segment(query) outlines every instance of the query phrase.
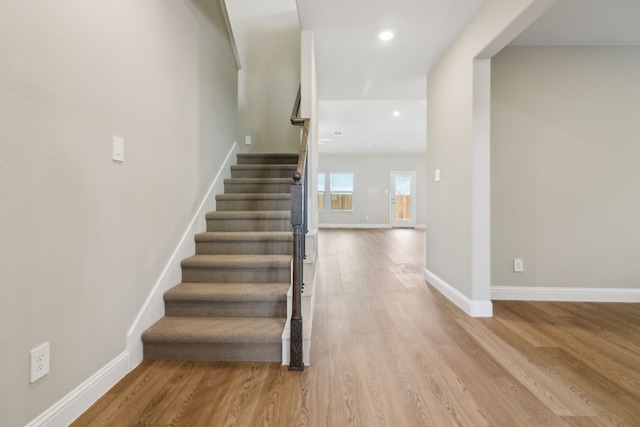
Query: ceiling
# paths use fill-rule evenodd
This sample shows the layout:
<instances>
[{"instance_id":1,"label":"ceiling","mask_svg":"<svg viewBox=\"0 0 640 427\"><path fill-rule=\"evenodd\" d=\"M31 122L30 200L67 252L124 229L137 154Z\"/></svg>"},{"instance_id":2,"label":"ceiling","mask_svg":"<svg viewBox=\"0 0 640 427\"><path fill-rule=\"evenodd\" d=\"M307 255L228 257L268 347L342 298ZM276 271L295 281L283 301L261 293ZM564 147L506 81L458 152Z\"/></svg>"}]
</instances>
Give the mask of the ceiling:
<instances>
[{"instance_id":1,"label":"ceiling","mask_svg":"<svg viewBox=\"0 0 640 427\"><path fill-rule=\"evenodd\" d=\"M426 74L482 5L484 0L302 0L297 0L301 29L314 31L318 85L320 154L337 154L426 153ZM386 43L378 39L378 34L385 30L392 31L395 37ZM341 131L343 136L333 137L334 131ZM392 114L397 111L398 118Z\"/></svg>"},{"instance_id":2,"label":"ceiling","mask_svg":"<svg viewBox=\"0 0 640 427\"><path fill-rule=\"evenodd\" d=\"M426 153L426 75L486 0L314 0L297 0L301 29L314 31L318 83L320 154L351 154ZM514 40L513 44L528 45L583 45L640 44L640 0L560 0L555 7ZM383 30L394 31L395 37L388 42L381 42L376 36ZM334 131L342 131L342 136L334 137ZM400 117L393 117L393 111L399 111Z\"/></svg>"}]
</instances>

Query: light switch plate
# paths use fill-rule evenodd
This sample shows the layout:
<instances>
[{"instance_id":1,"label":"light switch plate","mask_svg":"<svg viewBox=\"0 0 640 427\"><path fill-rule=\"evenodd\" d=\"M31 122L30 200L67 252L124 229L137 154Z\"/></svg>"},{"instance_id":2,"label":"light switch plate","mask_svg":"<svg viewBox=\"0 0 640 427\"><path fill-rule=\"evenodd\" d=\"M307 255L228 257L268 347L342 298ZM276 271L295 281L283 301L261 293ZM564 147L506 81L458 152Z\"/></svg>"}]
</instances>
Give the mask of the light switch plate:
<instances>
[{"instance_id":1,"label":"light switch plate","mask_svg":"<svg viewBox=\"0 0 640 427\"><path fill-rule=\"evenodd\" d=\"M434 176L435 182L439 182L440 180L440 169L436 169L435 172L435 178Z\"/></svg>"},{"instance_id":2,"label":"light switch plate","mask_svg":"<svg viewBox=\"0 0 640 427\"><path fill-rule=\"evenodd\" d=\"M113 136L113 160L116 161L123 162L124 160L124 139L120 137L116 136Z\"/></svg>"}]
</instances>

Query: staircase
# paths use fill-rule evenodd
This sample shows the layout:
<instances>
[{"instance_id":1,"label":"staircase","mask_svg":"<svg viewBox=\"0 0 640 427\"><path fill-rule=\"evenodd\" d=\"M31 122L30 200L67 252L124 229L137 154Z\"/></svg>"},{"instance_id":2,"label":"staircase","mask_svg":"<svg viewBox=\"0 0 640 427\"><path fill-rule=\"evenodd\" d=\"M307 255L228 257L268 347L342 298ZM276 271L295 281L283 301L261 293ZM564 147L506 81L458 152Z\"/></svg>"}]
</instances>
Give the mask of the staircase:
<instances>
[{"instance_id":1,"label":"staircase","mask_svg":"<svg viewBox=\"0 0 640 427\"><path fill-rule=\"evenodd\" d=\"M216 195L216 211L206 213L207 231L195 236L196 254L182 261L182 282L164 293L165 316L143 333L144 359L151 360L243 361L282 362L282 336L287 314L287 294L291 281L292 243L292 229L290 219L290 187L298 158L298 154L237 154L237 165L231 167L231 178L224 181L224 194Z\"/></svg>"}]
</instances>

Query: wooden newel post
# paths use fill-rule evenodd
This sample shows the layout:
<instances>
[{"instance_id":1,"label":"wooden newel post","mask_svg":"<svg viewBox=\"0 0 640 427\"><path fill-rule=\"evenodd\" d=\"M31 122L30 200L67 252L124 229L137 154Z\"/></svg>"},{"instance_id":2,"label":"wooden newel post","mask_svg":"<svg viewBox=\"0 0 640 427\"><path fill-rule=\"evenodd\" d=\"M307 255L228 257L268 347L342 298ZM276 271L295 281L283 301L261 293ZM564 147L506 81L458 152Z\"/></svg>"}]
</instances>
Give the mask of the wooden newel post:
<instances>
[{"instance_id":1,"label":"wooden newel post","mask_svg":"<svg viewBox=\"0 0 640 427\"><path fill-rule=\"evenodd\" d=\"M289 370L296 371L304 371L303 350L303 324L301 303L302 285L303 278L304 238L305 232L304 228L303 195L303 185L301 185L302 175L297 172L294 176L294 183L291 187L291 221L293 229L293 281L292 304L292 314L290 324L290 338L291 342Z\"/></svg>"}]
</instances>

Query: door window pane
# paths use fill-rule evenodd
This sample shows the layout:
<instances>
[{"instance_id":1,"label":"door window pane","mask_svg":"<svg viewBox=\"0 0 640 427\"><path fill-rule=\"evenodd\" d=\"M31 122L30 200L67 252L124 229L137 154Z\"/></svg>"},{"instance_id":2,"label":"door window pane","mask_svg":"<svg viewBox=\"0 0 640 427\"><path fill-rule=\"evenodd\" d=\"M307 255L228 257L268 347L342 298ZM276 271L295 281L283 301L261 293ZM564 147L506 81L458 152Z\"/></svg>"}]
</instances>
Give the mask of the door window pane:
<instances>
[{"instance_id":1,"label":"door window pane","mask_svg":"<svg viewBox=\"0 0 640 427\"><path fill-rule=\"evenodd\" d=\"M408 176L395 176L395 220L407 220L411 219L411 178Z\"/></svg>"}]
</instances>

